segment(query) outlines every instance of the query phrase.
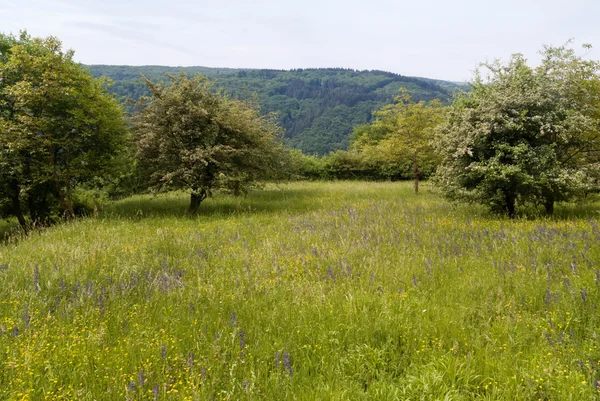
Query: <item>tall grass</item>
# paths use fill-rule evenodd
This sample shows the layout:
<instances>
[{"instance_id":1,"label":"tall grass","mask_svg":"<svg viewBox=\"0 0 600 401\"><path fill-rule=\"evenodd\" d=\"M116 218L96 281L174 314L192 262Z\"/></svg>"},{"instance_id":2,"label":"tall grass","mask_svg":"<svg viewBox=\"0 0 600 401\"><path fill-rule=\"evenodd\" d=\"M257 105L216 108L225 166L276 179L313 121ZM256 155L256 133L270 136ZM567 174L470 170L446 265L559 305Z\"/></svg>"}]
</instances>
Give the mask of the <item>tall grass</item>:
<instances>
[{"instance_id":1,"label":"tall grass","mask_svg":"<svg viewBox=\"0 0 600 401\"><path fill-rule=\"evenodd\" d=\"M489 216L479 207L455 207L426 192L415 197L407 183L296 183L255 192L243 199L222 196L205 201L198 216L186 215L186 194L130 198L110 205L96 218L82 219L0 244L0 399L157 400L317 399L484 400L599 400L600 326L600 232L597 208L562 208L555 219L510 220Z\"/></svg>"}]
</instances>

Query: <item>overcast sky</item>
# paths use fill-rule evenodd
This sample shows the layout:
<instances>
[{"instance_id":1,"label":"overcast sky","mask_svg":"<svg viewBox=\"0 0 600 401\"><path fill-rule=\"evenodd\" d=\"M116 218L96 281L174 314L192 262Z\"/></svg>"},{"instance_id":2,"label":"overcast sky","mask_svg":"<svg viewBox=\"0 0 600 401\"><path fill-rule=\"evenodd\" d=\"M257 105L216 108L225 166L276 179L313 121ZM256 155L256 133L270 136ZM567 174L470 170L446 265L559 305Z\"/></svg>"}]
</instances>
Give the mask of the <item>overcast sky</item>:
<instances>
[{"instance_id":1,"label":"overcast sky","mask_svg":"<svg viewBox=\"0 0 600 401\"><path fill-rule=\"evenodd\" d=\"M75 50L77 61L88 64L112 64L267 68L282 69L316 67L337 67L386 70L406 75L461 81L468 80L478 63L496 58L506 59L513 53L522 53L534 63L543 44L560 45L573 37L576 47L585 42L595 45L590 57L600 60L600 0L410 0L294 0L215 0L211 1L155 0L0 0L0 32L15 34L24 29L34 36L54 35L63 41L64 46Z\"/></svg>"}]
</instances>

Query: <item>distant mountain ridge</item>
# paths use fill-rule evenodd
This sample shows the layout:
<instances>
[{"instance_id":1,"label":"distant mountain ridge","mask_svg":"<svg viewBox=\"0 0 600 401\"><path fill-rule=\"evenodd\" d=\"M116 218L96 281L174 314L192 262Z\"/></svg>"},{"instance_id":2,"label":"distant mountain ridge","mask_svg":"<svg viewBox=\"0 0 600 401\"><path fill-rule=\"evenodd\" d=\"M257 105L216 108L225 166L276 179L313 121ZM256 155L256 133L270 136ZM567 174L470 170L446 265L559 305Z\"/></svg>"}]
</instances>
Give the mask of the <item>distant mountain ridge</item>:
<instances>
[{"instance_id":1,"label":"distant mountain ridge","mask_svg":"<svg viewBox=\"0 0 600 401\"><path fill-rule=\"evenodd\" d=\"M94 76L106 76L115 82L110 91L119 97L136 99L149 93L141 78L141 74L153 81L167 82L166 74L176 75L183 72L188 75L201 74L215 82L216 87L230 96L241 98L256 96L263 113L276 112L280 123L285 131L284 135L286 142L308 154L324 154L348 147L352 131L355 126L369 122L372 118L372 112L393 101L401 88L405 88L415 101L438 99L446 103L450 100L454 91L463 89L464 85L446 81L425 78L409 77L389 72L373 70L358 71L340 68L326 68L282 70L197 67L134 66L90 65L88 67Z\"/></svg>"}]
</instances>

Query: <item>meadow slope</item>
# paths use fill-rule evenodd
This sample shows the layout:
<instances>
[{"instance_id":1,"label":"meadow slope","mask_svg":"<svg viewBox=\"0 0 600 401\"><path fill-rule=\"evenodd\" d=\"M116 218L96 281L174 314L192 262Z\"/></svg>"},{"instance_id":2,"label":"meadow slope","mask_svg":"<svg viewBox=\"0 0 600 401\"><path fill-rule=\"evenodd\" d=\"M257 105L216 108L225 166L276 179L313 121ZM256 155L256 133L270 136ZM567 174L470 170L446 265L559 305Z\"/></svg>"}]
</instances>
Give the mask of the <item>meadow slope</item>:
<instances>
[{"instance_id":1,"label":"meadow slope","mask_svg":"<svg viewBox=\"0 0 600 401\"><path fill-rule=\"evenodd\" d=\"M561 208L554 219L510 220L487 215L481 208L452 206L426 190L416 197L407 183L336 183L299 183L269 187L241 199L221 196L205 201L198 216L185 216L186 194L131 198L111 204L98 216L46 229L27 238L15 238L0 244L0 399L5 400L211 400L599 400L600 322L600 236L598 206Z\"/></svg>"}]
</instances>

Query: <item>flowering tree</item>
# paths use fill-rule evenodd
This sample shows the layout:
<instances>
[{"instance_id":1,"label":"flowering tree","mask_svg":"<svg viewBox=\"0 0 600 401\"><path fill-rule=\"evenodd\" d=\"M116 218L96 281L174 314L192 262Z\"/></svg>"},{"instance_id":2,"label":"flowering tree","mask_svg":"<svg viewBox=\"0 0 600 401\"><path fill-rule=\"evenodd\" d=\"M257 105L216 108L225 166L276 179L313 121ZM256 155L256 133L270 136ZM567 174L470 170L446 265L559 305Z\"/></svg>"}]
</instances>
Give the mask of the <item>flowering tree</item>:
<instances>
[{"instance_id":1,"label":"flowering tree","mask_svg":"<svg viewBox=\"0 0 600 401\"><path fill-rule=\"evenodd\" d=\"M257 109L243 102L229 99L214 93L210 84L204 77L198 76L189 79L184 75L171 77L172 86L163 87L147 81L152 97L141 101L141 109L135 118L136 124L134 128L139 160L150 177L150 186L157 191L184 189L191 192L189 212L196 212L201 202L216 189L221 189L237 195L242 194L263 180L278 176L282 171L286 154L279 136L280 130L270 118L261 116Z\"/></svg>"},{"instance_id":2,"label":"flowering tree","mask_svg":"<svg viewBox=\"0 0 600 401\"><path fill-rule=\"evenodd\" d=\"M542 51L543 58L541 66L529 67L521 54L514 55L506 65L499 62L483 65L476 75L472 84L472 91L459 96L452 105L448 118L439 131L436 142L437 149L443 157L437 172L437 182L446 196L451 199L485 204L495 211L505 213L513 217L519 205L543 205L548 214L553 213L555 202L571 200L598 190L600 143L600 63L578 57L573 49L566 47L547 47Z\"/></svg>"}]
</instances>

